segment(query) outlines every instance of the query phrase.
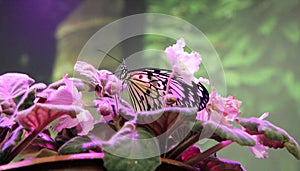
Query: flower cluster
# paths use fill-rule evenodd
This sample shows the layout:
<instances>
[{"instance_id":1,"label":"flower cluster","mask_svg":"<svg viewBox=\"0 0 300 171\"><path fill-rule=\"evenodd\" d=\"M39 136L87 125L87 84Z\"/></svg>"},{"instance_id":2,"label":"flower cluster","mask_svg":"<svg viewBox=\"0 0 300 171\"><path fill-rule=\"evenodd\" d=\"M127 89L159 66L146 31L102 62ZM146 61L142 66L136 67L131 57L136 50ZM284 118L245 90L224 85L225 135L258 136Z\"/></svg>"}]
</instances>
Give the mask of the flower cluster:
<instances>
[{"instance_id":1,"label":"flower cluster","mask_svg":"<svg viewBox=\"0 0 300 171\"><path fill-rule=\"evenodd\" d=\"M188 53L184 51L185 44L185 40L181 38L182 39L177 40L177 43L172 46L170 46L165 49L165 53L172 65L173 72L174 72L182 77L186 83L191 84L192 81L196 81L193 74L199 70L199 67L202 61L200 54L196 52Z\"/></svg>"},{"instance_id":2,"label":"flower cluster","mask_svg":"<svg viewBox=\"0 0 300 171\"><path fill-rule=\"evenodd\" d=\"M78 72L82 75L87 77L94 88L99 97L104 97L105 95L112 96L120 93L120 92L123 88L123 86L122 81L117 78L114 74L109 71L105 70L99 70L95 69L95 67L89 64L82 61L78 61L74 66L74 70Z\"/></svg>"},{"instance_id":3,"label":"flower cluster","mask_svg":"<svg viewBox=\"0 0 300 171\"><path fill-rule=\"evenodd\" d=\"M144 70L136 77L131 76L137 81L135 85L136 91L131 90L133 105L142 106L147 109L141 107L136 110L119 95L124 88L124 82L111 72L106 70L99 70L90 64L79 60L73 68L88 80L69 78L66 73L62 79L47 86L42 83L34 83L34 80L25 74L13 73L4 74L0 76L0 164L10 163L17 155L29 151L39 155L39 150L46 150L55 155L78 153L98 153L104 155L103 161L107 170L155 170L166 157L167 163L185 167L190 170L244 170L240 163L218 158L215 154L232 143L237 143L242 146L247 146L257 158L268 158L268 148L285 148L298 159L300 159L300 149L297 143L287 132L265 120L269 113L264 114L259 118L242 118L240 109L242 102L234 96L222 97L213 87L209 98L206 90L206 101L202 105L203 110L199 111L198 101L194 101L201 89L199 82L209 84L209 80L205 78L195 78L194 73L198 71L202 60L200 54L196 52L188 53L184 51L185 43L184 39L179 39L175 45L166 48L165 53L172 66L172 73L162 72L150 70ZM208 130L213 133L204 137L217 141L217 144L204 151L196 143L202 138L201 134ZM88 103L83 100L83 93L93 92L95 96L90 96ZM189 108L181 106L181 102L187 104L193 104ZM174 94L186 98L180 102ZM157 107L154 111L147 111L152 106ZM174 78L173 87L167 87ZM163 74L154 78L153 74ZM196 89L197 93L192 93L191 89ZM182 91L185 87L189 91ZM180 84L175 81L179 78ZM20 158L29 156L23 155ZM4 169L0 165L0 170Z\"/></svg>"},{"instance_id":4,"label":"flower cluster","mask_svg":"<svg viewBox=\"0 0 300 171\"><path fill-rule=\"evenodd\" d=\"M210 99L205 109L197 113L197 120L204 121L211 121L216 122L229 127L234 127L233 123L237 121L236 120L241 113L240 107L242 103L241 101L235 98L235 96L229 96L225 98L221 96L216 92L215 88L212 88L212 92L210 95ZM260 137L261 136L256 135L252 135L253 139L256 141L256 145L252 147L249 147L250 151L253 153L256 158L267 158L268 156L268 147L261 144ZM267 114L263 114L261 118L260 117L261 120L265 118Z\"/></svg>"},{"instance_id":5,"label":"flower cluster","mask_svg":"<svg viewBox=\"0 0 300 171\"><path fill-rule=\"evenodd\" d=\"M220 121L222 124L230 126L237 116L241 114L240 107L242 103L242 102L235 98L235 96L229 96L225 98L221 96L216 92L215 88L212 88L212 91L210 95L210 99L206 106L206 109L198 112L197 118L200 120L209 120Z\"/></svg>"}]
</instances>

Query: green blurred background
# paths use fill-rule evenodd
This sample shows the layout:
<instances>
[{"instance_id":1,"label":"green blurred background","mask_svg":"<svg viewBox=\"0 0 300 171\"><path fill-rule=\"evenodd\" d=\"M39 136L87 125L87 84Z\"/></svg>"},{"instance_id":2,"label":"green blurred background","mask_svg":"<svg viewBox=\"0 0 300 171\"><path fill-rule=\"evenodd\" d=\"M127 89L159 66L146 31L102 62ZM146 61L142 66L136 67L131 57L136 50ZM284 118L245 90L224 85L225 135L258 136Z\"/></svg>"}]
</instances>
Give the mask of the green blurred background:
<instances>
[{"instance_id":1,"label":"green blurred background","mask_svg":"<svg viewBox=\"0 0 300 171\"><path fill-rule=\"evenodd\" d=\"M193 24L205 34L211 42L220 56L226 76L227 93L234 95L243 101L242 109L244 117L258 116L267 111L271 112L268 120L285 129L300 143L300 70L299 66L300 60L300 0L288 0L284 1L276 0L214 0L166 0L162 1L156 0L68 0L62 1L40 0L28 0L24 1L12 0L0 0L0 54L1 58L0 73L15 71L27 73L37 80L47 83L59 79L64 72L74 73L72 69L82 47L91 36L103 26L122 17L134 14L147 12L167 14L181 18ZM233 145L220 152L219 156L241 162L247 170L300 170L300 163L284 150L270 150L269 159L255 159L248 149ZM175 42L168 39L153 36L138 36L121 43L111 54L118 57L127 56L142 49L154 48L161 49ZM109 59L104 61L101 67L114 70L116 64ZM191 35L188 39L196 42L198 38ZM143 25L140 29L150 29Z\"/></svg>"}]
</instances>

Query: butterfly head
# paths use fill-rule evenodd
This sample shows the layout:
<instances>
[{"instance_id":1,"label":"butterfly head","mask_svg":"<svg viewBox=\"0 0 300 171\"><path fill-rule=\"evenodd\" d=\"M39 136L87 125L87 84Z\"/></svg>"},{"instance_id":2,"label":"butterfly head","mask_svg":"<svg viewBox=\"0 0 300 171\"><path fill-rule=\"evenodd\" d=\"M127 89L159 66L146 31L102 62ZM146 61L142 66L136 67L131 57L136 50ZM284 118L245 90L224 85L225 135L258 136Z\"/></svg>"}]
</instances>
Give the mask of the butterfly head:
<instances>
[{"instance_id":1,"label":"butterfly head","mask_svg":"<svg viewBox=\"0 0 300 171\"><path fill-rule=\"evenodd\" d=\"M121 74L120 75L120 79L123 80L127 77L128 69L125 63L125 62L124 58L123 60L120 67Z\"/></svg>"}]
</instances>

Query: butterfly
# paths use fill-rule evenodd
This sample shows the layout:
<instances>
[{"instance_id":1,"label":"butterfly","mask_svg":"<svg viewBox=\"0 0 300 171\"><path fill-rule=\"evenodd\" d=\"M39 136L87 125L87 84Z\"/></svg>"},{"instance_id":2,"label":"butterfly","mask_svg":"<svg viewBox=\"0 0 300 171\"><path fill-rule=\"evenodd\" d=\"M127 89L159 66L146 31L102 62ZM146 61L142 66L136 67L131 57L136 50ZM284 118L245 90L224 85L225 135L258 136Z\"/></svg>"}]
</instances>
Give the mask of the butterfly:
<instances>
[{"instance_id":1,"label":"butterfly","mask_svg":"<svg viewBox=\"0 0 300 171\"><path fill-rule=\"evenodd\" d=\"M119 77L123 80L127 87L129 94L133 107L137 111L148 111L153 110L160 109L164 107L163 98L166 94L168 79L171 75L172 71L164 69L150 68L142 68L134 70L128 70L125 64L124 59L120 68L121 73ZM176 97L176 101L174 105L182 107L198 107L199 111L205 108L209 100L209 94L206 88L200 83L196 83L194 82L190 85L185 82L181 76L175 75L171 79L171 80L168 94L169 93Z\"/></svg>"}]
</instances>

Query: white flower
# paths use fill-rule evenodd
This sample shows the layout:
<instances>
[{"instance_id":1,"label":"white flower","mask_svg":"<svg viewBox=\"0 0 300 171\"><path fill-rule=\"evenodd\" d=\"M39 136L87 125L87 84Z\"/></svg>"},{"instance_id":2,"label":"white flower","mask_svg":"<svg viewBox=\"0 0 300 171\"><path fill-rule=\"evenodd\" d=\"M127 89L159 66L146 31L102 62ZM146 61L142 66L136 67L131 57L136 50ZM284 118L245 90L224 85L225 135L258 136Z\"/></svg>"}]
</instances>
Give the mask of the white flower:
<instances>
[{"instance_id":1,"label":"white flower","mask_svg":"<svg viewBox=\"0 0 300 171\"><path fill-rule=\"evenodd\" d=\"M173 71L174 72L180 75L187 84L191 84L191 82L195 80L195 77L192 75L199 70L199 65L201 64L202 60L202 59L199 53L195 52L190 53L184 52L185 42L182 38L176 41L178 42L172 46L170 46L165 49L165 53L172 65Z\"/></svg>"}]
</instances>

